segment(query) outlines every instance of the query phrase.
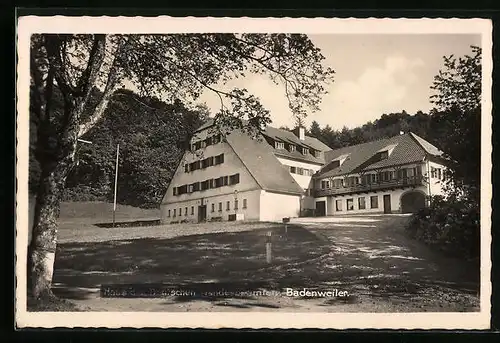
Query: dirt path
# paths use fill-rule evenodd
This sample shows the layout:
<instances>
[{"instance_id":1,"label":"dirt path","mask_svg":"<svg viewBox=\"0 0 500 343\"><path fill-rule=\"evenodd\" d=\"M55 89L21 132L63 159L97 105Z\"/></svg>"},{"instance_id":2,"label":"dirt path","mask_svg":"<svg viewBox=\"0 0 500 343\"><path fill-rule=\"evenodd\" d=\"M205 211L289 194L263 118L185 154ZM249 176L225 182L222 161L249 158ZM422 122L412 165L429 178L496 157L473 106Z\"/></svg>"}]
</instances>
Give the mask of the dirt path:
<instances>
[{"instance_id":1,"label":"dirt path","mask_svg":"<svg viewBox=\"0 0 500 343\"><path fill-rule=\"evenodd\" d=\"M276 266L245 270L235 268L222 272L224 264L212 270L195 265L200 262L200 256L187 254L194 249L187 242L177 244L171 239L149 247L161 255L160 248L170 243L179 250L175 254L185 257L164 270L151 269L143 272L123 269L87 272L76 275L74 270L62 269L56 270L56 287L70 279L75 294L65 294L83 310L102 311L224 311L367 312L477 311L480 307L477 295L479 268L434 252L421 244L406 237L402 228L407 218L395 216L374 216L331 219L327 221L317 220L299 221L293 224L305 228L328 247L323 253ZM150 283L169 281L169 289L156 289L157 296L153 298L101 298L97 287L85 286L91 276L94 284L135 282ZM211 244L227 254L222 260L228 263L243 246L231 247L226 243ZM213 236L202 235L192 238L197 242L204 236L205 245ZM131 250L124 250L132 255L137 253ZM72 261L68 266L78 269ZM184 268L194 268L188 273ZM160 292L169 296L159 296Z\"/></svg>"}]
</instances>

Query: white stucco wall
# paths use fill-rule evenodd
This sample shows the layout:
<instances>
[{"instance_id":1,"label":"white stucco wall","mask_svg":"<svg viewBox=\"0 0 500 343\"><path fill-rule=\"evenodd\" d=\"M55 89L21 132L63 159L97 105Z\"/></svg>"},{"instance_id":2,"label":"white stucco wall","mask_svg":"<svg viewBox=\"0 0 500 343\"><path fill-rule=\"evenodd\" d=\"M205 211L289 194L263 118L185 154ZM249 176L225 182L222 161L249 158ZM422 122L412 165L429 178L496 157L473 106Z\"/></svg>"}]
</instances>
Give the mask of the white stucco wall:
<instances>
[{"instance_id":1,"label":"white stucco wall","mask_svg":"<svg viewBox=\"0 0 500 343\"><path fill-rule=\"evenodd\" d=\"M440 180L437 178L432 178L430 172L431 174L431 169L432 167L441 169L442 174L445 169L445 167L441 164L432 161L428 161L430 162L427 162L428 166L428 179L430 182L430 189L426 192L429 193L429 190L431 195L444 195L444 191L443 189L444 183L442 179ZM426 171L426 177L427 175L427 167L425 167Z\"/></svg>"},{"instance_id":2,"label":"white stucco wall","mask_svg":"<svg viewBox=\"0 0 500 343\"><path fill-rule=\"evenodd\" d=\"M281 220L285 217L298 217L300 210L300 196L296 195L290 195L274 193L269 192L262 190L260 196L260 221L272 221Z\"/></svg>"},{"instance_id":3,"label":"white stucco wall","mask_svg":"<svg viewBox=\"0 0 500 343\"><path fill-rule=\"evenodd\" d=\"M259 220L261 189L238 193L236 198L238 199L238 209L234 209L235 199L234 194L226 194L203 198L203 204L207 206L207 220L216 217L221 217L225 222L230 214L243 214L243 220ZM198 198L184 201L166 204L162 204L161 209L163 223L169 223L175 221L188 220L196 223L198 219L198 206L202 205L202 199ZM246 199L247 207L243 209L244 199ZM227 204L228 200L231 208L227 211ZM219 203L222 203L222 211L219 211ZM185 215L185 208L188 207L188 216ZM176 217L173 217L173 210L176 209ZM179 209L182 209L182 215L179 217ZM194 205L194 214L192 214L191 209ZM214 210L212 213L212 204L214 204ZM167 215L170 209L170 216Z\"/></svg>"},{"instance_id":4,"label":"white stucco wall","mask_svg":"<svg viewBox=\"0 0 500 343\"><path fill-rule=\"evenodd\" d=\"M401 195L410 190L418 190L426 193L426 186L418 186L420 187L399 189L388 191L371 192L367 193L339 196L334 197L330 196L327 202L327 215L341 215L350 214L373 213L384 213L384 207L383 196L387 194L391 195L391 210L393 213L397 213L401 211ZM378 196L378 207L372 209L370 199L371 196ZM359 209L359 205L358 198L363 197L365 198L366 209ZM353 210L347 210L347 199L353 199ZM342 211L336 211L336 200L342 200Z\"/></svg>"},{"instance_id":5,"label":"white stucco wall","mask_svg":"<svg viewBox=\"0 0 500 343\"><path fill-rule=\"evenodd\" d=\"M322 167L319 165L287 159L282 157L278 157L279 162L284 165L288 166L292 166L307 169L312 169L315 173ZM300 187L304 189L308 188L312 188L311 180L311 176L305 175L301 175L293 173L290 173L295 180L300 186Z\"/></svg>"}]
</instances>

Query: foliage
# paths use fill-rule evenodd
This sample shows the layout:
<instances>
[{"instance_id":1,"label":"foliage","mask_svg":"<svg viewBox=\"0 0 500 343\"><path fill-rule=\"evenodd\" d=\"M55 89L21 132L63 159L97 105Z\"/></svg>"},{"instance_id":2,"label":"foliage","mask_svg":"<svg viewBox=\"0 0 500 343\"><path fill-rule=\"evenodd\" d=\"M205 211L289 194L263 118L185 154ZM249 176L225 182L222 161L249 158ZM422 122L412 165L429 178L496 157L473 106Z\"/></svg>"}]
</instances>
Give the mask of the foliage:
<instances>
[{"instance_id":1,"label":"foliage","mask_svg":"<svg viewBox=\"0 0 500 343\"><path fill-rule=\"evenodd\" d=\"M479 210L476 203L453 195L447 197L446 200L441 196L433 196L431 200L431 205L419 211L412 216L406 229L410 236L436 248L447 252L454 255L466 258L477 258L479 255L480 241Z\"/></svg>"},{"instance_id":2,"label":"foliage","mask_svg":"<svg viewBox=\"0 0 500 343\"><path fill-rule=\"evenodd\" d=\"M172 104L166 104L154 98L140 97L130 91L122 91L110 104L102 120L83 137L93 145L81 144L77 154L78 163L68 177L65 192L65 200L97 200L112 201L114 193L115 162L117 144L120 144L117 198L118 203L140 207L157 207L159 204L188 143L194 131L206 118L208 114L207 109L202 107L195 110L189 110L179 101Z\"/></svg>"},{"instance_id":3,"label":"foliage","mask_svg":"<svg viewBox=\"0 0 500 343\"><path fill-rule=\"evenodd\" d=\"M434 123L434 129L438 134L442 143L442 149L450 169L450 192L454 192L479 203L480 178L481 110L481 48L471 46L472 54L457 58L452 56L444 57L444 67L435 78L431 88L436 92L430 98L436 107L433 111Z\"/></svg>"},{"instance_id":4,"label":"foliage","mask_svg":"<svg viewBox=\"0 0 500 343\"><path fill-rule=\"evenodd\" d=\"M397 113L382 114L380 118L356 128L350 129L345 127L340 130L334 130L328 125L321 128L318 122L313 121L309 129L309 133L320 140L333 149L337 149L343 147L367 142L397 135L402 131L406 132L411 131L437 145L439 142L437 137L429 129L433 117L418 110L413 116L404 111Z\"/></svg>"},{"instance_id":5,"label":"foliage","mask_svg":"<svg viewBox=\"0 0 500 343\"><path fill-rule=\"evenodd\" d=\"M471 47L474 55L461 57L457 59L452 56L444 57L444 69L440 71L431 87L436 93L431 96L431 101L437 106L432 112L430 128L440 142L440 147L443 151L448 169L447 173L448 179L446 186L446 199L439 197L434 197L431 202L431 206L413 215L407 229L413 237L464 257L478 257L480 244L480 155L481 86L481 49L477 47Z\"/></svg>"},{"instance_id":6,"label":"foliage","mask_svg":"<svg viewBox=\"0 0 500 343\"><path fill-rule=\"evenodd\" d=\"M452 55L443 57L444 61L444 66L435 77L431 89L435 91L435 94L431 95L431 100L435 105L437 111L446 111L455 108L464 113L472 113L480 108L481 98L481 59L482 49L476 46L471 46L471 50L472 54L457 58Z\"/></svg>"}]
</instances>

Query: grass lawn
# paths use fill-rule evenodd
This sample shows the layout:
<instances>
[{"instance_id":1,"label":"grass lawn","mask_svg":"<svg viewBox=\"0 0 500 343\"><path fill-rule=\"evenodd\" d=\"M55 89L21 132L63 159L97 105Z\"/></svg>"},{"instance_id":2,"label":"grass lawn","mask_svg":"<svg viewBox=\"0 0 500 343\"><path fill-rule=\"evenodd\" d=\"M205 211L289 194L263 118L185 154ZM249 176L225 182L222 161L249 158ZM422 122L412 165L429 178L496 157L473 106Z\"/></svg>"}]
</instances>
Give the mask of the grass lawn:
<instances>
[{"instance_id":1,"label":"grass lawn","mask_svg":"<svg viewBox=\"0 0 500 343\"><path fill-rule=\"evenodd\" d=\"M434 252L418 242L405 237L403 227L408 217L384 216L341 218L320 218L316 221L298 221L289 226L288 233L285 238L283 224L254 222L231 222L164 225L145 227L98 228L94 224L110 218L107 210L99 209L109 204L71 203L61 213L58 249L56 255L54 279L54 292L62 298L68 299L80 309L96 311L249 311L366 312L477 311L479 307L478 290L478 267ZM197 296L176 295L164 298L100 298L99 287L104 284L133 284L160 284L165 288L199 292ZM286 288L348 291L348 297L317 298L278 296L200 296L206 291L235 291L285 290ZM123 214L122 220L152 219L154 212L134 209L134 216ZM268 231L272 232L273 262L270 266L266 262L266 240ZM59 310L68 310L66 305Z\"/></svg>"}]
</instances>

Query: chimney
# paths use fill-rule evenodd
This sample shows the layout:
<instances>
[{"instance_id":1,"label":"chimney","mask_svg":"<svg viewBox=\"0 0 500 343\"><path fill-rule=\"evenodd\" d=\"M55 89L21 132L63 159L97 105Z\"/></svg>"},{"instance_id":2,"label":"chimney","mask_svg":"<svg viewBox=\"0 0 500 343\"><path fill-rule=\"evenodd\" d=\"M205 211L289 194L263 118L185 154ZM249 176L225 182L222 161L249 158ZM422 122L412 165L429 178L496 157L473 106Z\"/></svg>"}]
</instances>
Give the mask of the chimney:
<instances>
[{"instance_id":1,"label":"chimney","mask_svg":"<svg viewBox=\"0 0 500 343\"><path fill-rule=\"evenodd\" d=\"M297 135L300 140L305 140L305 128L303 126L299 126L297 129L297 133L298 133Z\"/></svg>"}]
</instances>

